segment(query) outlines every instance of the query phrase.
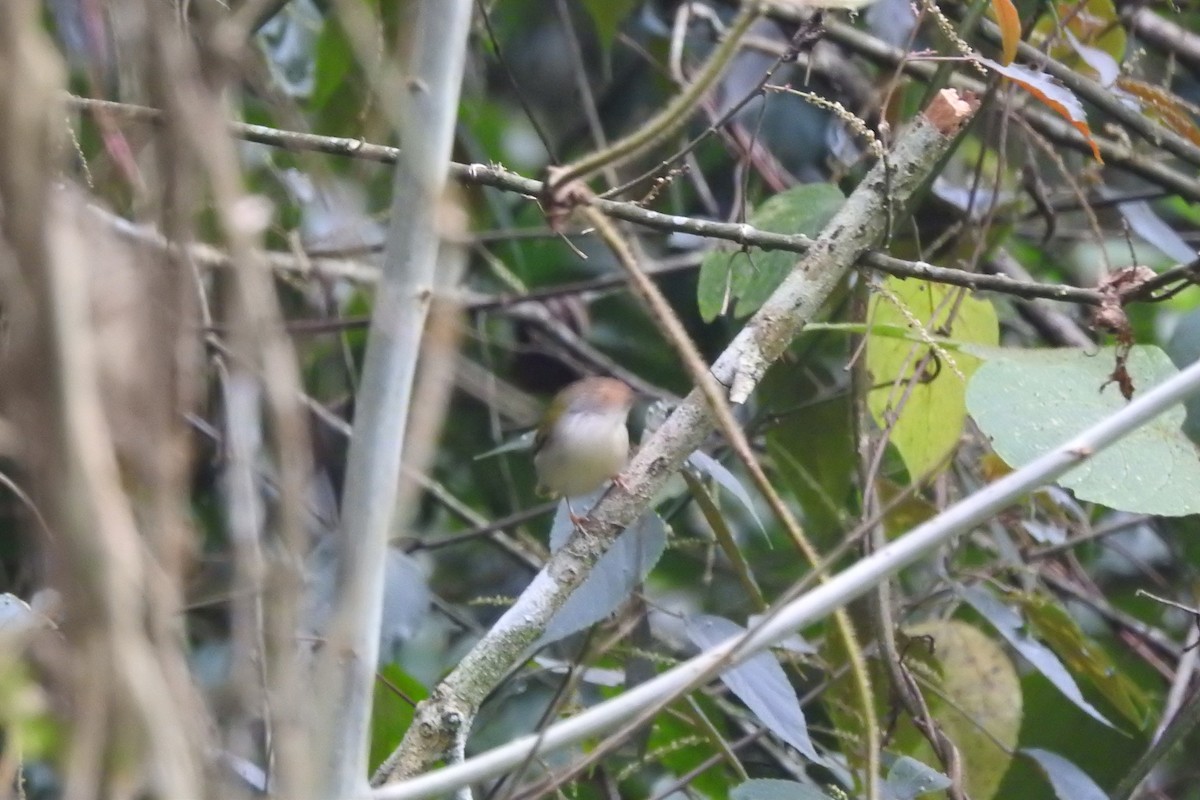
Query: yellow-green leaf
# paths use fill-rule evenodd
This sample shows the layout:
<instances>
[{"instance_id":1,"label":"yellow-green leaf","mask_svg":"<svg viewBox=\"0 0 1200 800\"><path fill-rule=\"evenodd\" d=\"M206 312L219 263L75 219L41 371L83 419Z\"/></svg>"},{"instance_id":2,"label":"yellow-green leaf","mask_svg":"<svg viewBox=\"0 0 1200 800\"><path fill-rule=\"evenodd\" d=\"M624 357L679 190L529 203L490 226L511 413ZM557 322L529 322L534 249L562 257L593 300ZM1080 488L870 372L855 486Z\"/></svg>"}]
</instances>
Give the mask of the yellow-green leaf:
<instances>
[{"instance_id":1,"label":"yellow-green leaf","mask_svg":"<svg viewBox=\"0 0 1200 800\"><path fill-rule=\"evenodd\" d=\"M924 623L904 630L910 641L906 655L937 723L958 748L964 764L967 793L974 800L992 800L1011 762L1021 727L1023 699L1019 678L1010 658L999 644L971 625L957 620ZM936 769L941 766L928 743L906 717L897 730L895 741L896 748Z\"/></svg>"},{"instance_id":2,"label":"yellow-green leaf","mask_svg":"<svg viewBox=\"0 0 1200 800\"><path fill-rule=\"evenodd\" d=\"M1065 33L1069 32L1078 42L1105 52L1118 63L1124 59L1127 44L1125 28L1120 22L1113 0L1059 0L1053 4L1053 13L1044 15L1034 27L1029 38L1029 44L1043 50L1048 44L1050 56L1072 67L1078 66L1083 60Z\"/></svg>"},{"instance_id":3,"label":"yellow-green leaf","mask_svg":"<svg viewBox=\"0 0 1200 800\"><path fill-rule=\"evenodd\" d=\"M965 383L979 363L978 359L959 350L955 352L923 342L915 343L890 336L869 336L866 359L874 388L868 393L868 405L877 424L890 431L890 442L896 447L913 481L922 480L944 464L958 443L966 420ZM893 277L887 280L884 290L872 297L868 319L873 327L903 325L921 334L920 327L932 338L945 337L959 341L995 345L998 341L998 321L991 303L973 298L960 289L919 281L907 281ZM923 364L920 376L914 373Z\"/></svg>"},{"instance_id":4,"label":"yellow-green leaf","mask_svg":"<svg viewBox=\"0 0 1200 800\"><path fill-rule=\"evenodd\" d=\"M1033 628L1033 632L1053 650L1075 676L1086 679L1127 719L1140 729L1146 725L1150 709L1149 699L1139 686L1117 668L1104 650L1084 633L1076 621L1062 606L1046 597L1034 595L1014 598L1024 607L1026 622Z\"/></svg>"}]
</instances>

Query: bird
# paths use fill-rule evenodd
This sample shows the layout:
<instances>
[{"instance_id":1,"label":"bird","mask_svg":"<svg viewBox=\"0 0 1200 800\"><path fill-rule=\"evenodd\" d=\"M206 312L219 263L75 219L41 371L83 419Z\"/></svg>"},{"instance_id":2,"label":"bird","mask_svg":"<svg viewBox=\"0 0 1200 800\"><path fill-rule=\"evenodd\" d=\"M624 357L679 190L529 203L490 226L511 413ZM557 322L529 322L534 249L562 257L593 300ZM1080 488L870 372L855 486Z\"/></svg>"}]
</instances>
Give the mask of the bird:
<instances>
[{"instance_id":1,"label":"bird","mask_svg":"<svg viewBox=\"0 0 1200 800\"><path fill-rule=\"evenodd\" d=\"M565 498L572 522L579 523L570 503L570 498L589 494L611 479L619 482L619 473L627 461L630 445L626 422L635 398L633 390L623 381L607 377L586 377L569 384L557 394L548 407L537 429L533 448L539 495Z\"/></svg>"}]
</instances>

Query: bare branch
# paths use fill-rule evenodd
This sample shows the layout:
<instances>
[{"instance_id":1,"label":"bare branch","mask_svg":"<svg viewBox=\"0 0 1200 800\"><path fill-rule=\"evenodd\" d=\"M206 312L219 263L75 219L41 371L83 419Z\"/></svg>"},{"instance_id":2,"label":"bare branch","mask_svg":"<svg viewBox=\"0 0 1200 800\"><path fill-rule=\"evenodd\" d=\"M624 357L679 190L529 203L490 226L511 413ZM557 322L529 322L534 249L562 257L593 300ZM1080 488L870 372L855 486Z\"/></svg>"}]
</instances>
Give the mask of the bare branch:
<instances>
[{"instance_id":1,"label":"bare branch","mask_svg":"<svg viewBox=\"0 0 1200 800\"><path fill-rule=\"evenodd\" d=\"M319 683L326 688L314 729L326 759L320 782L322 796L347 798L365 786L369 748L369 724L381 622L387 544L391 535L413 385L422 334L435 281L435 267L441 242L457 218L445 192L473 4L468 0L426 0L419 5L409 60L399 134L406 147L396 161L390 226L385 249L385 267L376 296L348 460L334 610L317 666Z\"/></svg>"}]
</instances>

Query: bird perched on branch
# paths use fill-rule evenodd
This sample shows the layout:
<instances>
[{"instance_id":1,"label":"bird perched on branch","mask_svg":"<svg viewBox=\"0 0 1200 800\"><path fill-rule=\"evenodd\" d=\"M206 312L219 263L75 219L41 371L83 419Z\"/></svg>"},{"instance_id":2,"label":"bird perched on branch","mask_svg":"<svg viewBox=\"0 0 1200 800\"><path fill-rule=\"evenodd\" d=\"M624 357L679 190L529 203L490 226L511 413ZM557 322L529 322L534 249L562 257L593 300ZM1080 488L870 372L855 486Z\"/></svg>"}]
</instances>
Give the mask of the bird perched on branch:
<instances>
[{"instance_id":1,"label":"bird perched on branch","mask_svg":"<svg viewBox=\"0 0 1200 800\"><path fill-rule=\"evenodd\" d=\"M569 499L593 492L609 480L616 480L629 455L629 438L626 421L634 400L634 391L622 381L606 377L587 377L572 383L558 393L548 408L537 430L533 450L540 494L565 498L573 520L577 521Z\"/></svg>"}]
</instances>

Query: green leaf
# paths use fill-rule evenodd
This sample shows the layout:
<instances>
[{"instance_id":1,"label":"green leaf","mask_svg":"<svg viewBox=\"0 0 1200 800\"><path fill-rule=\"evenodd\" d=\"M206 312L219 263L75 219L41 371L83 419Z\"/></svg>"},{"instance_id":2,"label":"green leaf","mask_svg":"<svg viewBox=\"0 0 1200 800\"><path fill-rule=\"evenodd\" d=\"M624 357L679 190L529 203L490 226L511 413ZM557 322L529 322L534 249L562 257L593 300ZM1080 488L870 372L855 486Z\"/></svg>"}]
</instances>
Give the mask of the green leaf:
<instances>
[{"instance_id":1,"label":"green leaf","mask_svg":"<svg viewBox=\"0 0 1200 800\"><path fill-rule=\"evenodd\" d=\"M875 388L868 393L868 406L877 424L890 430L889 441L896 447L914 483L923 479L942 466L958 444L966 419L965 382L979 365L979 359L964 352L952 352L947 348L932 350L928 343L915 343L895 338L891 328L898 325L914 329L913 320L918 321L931 336L943 335L958 341L995 345L998 341L998 321L991 303L964 295L960 289L919 281L907 281L892 277L885 284L886 291L872 296L868 318L872 327L882 326L888 335L872 335L868 338L866 361ZM913 374L928 355L928 362L920 377Z\"/></svg>"},{"instance_id":2,"label":"green leaf","mask_svg":"<svg viewBox=\"0 0 1200 800\"><path fill-rule=\"evenodd\" d=\"M673 775L685 775L706 763L712 752L712 743L687 718L670 713L662 713L657 716L652 726L645 759L646 766L663 768ZM729 784L736 779L729 774L729 769L723 764L712 764L702 772L688 785L703 797L732 796ZM722 718L719 710L711 706L708 698L698 696L697 700L705 714L715 721Z\"/></svg>"},{"instance_id":3,"label":"green leaf","mask_svg":"<svg viewBox=\"0 0 1200 800\"><path fill-rule=\"evenodd\" d=\"M595 564L583 582L551 618L536 646L541 647L595 624L618 608L633 592L637 584L643 581L662 555L667 543L667 528L662 519L652 512L647 512L625 530ZM574 526L564 500L559 505L551 537L551 548L555 550L564 545ZM576 503L595 503L581 498ZM597 498L604 492L598 491L591 495Z\"/></svg>"},{"instance_id":4,"label":"green leaf","mask_svg":"<svg viewBox=\"0 0 1200 800\"><path fill-rule=\"evenodd\" d=\"M322 109L340 88L342 89L354 63L353 52L342 28L335 19L328 19L324 25L316 43L315 71L315 84L309 102L313 109Z\"/></svg>"},{"instance_id":5,"label":"green leaf","mask_svg":"<svg viewBox=\"0 0 1200 800\"><path fill-rule=\"evenodd\" d=\"M796 497L804 511L806 525L820 538L841 530L841 519L854 475L855 453L852 444L852 422L849 395L840 395L808 406L799 412L788 413L782 386L771 380L770 408L780 420L768 430L766 438L767 448L776 469L786 485ZM794 404L805 396L797 389Z\"/></svg>"},{"instance_id":6,"label":"green leaf","mask_svg":"<svg viewBox=\"0 0 1200 800\"><path fill-rule=\"evenodd\" d=\"M1117 385L1109 380L1115 364L1115 349L1106 347L1093 355L1075 349L977 351L992 356L972 377L966 399L972 417L992 442L993 448L1008 464L1019 468L1126 406ZM1195 446L1181 431L1186 411L1177 405L1061 477L1058 482L1074 491L1077 498L1125 511L1166 516L1180 516L1200 512L1200 463ZM1178 372L1165 353L1157 347L1137 346L1128 357L1128 370L1137 392L1144 392Z\"/></svg>"},{"instance_id":7,"label":"green leaf","mask_svg":"<svg viewBox=\"0 0 1200 800\"><path fill-rule=\"evenodd\" d=\"M402 738L412 721L414 708L412 704L426 698L428 690L415 679L410 676L397 664L387 664L379 670L380 678L376 679L371 722L371 743L370 762L373 770L388 756ZM397 693L397 689L407 697L402 697Z\"/></svg>"},{"instance_id":8,"label":"green leaf","mask_svg":"<svg viewBox=\"0 0 1200 800\"><path fill-rule=\"evenodd\" d=\"M761 533L766 537L766 531L756 511L752 497L736 476L727 468L713 457L697 449L690 455L686 462L687 466L712 479L738 500L744 509L753 519Z\"/></svg>"},{"instance_id":9,"label":"green leaf","mask_svg":"<svg viewBox=\"0 0 1200 800\"><path fill-rule=\"evenodd\" d=\"M13 742L19 743L21 756L27 762L54 757L56 749L63 747L63 727L49 711L43 687L30 673L30 666L21 655L28 643L25 638L44 630L47 620L37 611L28 611L29 617L16 622L23 630L0 628L0 641L5 646L0 652L0 726L4 731L6 748ZM23 617L21 609L9 608ZM7 756L13 751L6 750Z\"/></svg>"},{"instance_id":10,"label":"green leaf","mask_svg":"<svg viewBox=\"0 0 1200 800\"><path fill-rule=\"evenodd\" d=\"M732 301L736 301L735 317L744 317L753 313L782 281L799 258L798 254L787 251L767 251L751 246L747 252L713 251L702 261L698 283L698 299L700 314L707 321L711 322L726 311ZM774 195L748 216L747 223L756 228L776 233L817 236L845 201L841 191L833 184L817 183L800 185Z\"/></svg>"},{"instance_id":11,"label":"green leaf","mask_svg":"<svg viewBox=\"0 0 1200 800\"><path fill-rule=\"evenodd\" d=\"M885 781L885 785L893 800L913 800L920 796L949 787L953 783L949 777L921 762L908 756L901 756L891 766Z\"/></svg>"},{"instance_id":12,"label":"green leaf","mask_svg":"<svg viewBox=\"0 0 1200 800\"><path fill-rule=\"evenodd\" d=\"M622 22L634 8L637 0L582 0L581 4L587 12L592 20L596 33L605 52L609 51Z\"/></svg>"},{"instance_id":13,"label":"green leaf","mask_svg":"<svg viewBox=\"0 0 1200 800\"><path fill-rule=\"evenodd\" d=\"M1084 771L1067 759L1055 753L1036 748L1024 748L1020 752L1034 761L1049 780L1057 798L1061 800L1105 800L1109 796Z\"/></svg>"},{"instance_id":14,"label":"green leaf","mask_svg":"<svg viewBox=\"0 0 1200 800\"><path fill-rule=\"evenodd\" d=\"M1077 622L1059 602L1041 595L1014 597L1023 607L1025 620L1037 635L1058 655L1073 674L1086 679L1123 715L1139 729L1145 726L1150 710L1149 698L1128 676L1121 672L1103 649L1085 634Z\"/></svg>"},{"instance_id":15,"label":"green leaf","mask_svg":"<svg viewBox=\"0 0 1200 800\"><path fill-rule=\"evenodd\" d=\"M734 788L730 794L731 800L831 800L830 796L810 786L793 781L777 779L752 779L741 784Z\"/></svg>"},{"instance_id":16,"label":"green leaf","mask_svg":"<svg viewBox=\"0 0 1200 800\"><path fill-rule=\"evenodd\" d=\"M1181 316L1170 339L1166 345L1166 352L1178 368L1182 369L1200 359L1200 309L1192 309ZM1193 441L1200 442L1200 396L1194 395L1185 401L1186 419L1182 427L1184 431Z\"/></svg>"},{"instance_id":17,"label":"green leaf","mask_svg":"<svg viewBox=\"0 0 1200 800\"><path fill-rule=\"evenodd\" d=\"M919 683L934 682L937 690L924 692L934 718L958 748L965 766L967 794L974 800L992 800L1011 762L1021 725L1023 703L1020 682L1014 666L1002 647L984 633L963 621L951 620L924 623L904 630L911 641L905 651ZM906 717L897 731L896 745L927 765L939 763L927 741Z\"/></svg>"},{"instance_id":18,"label":"green leaf","mask_svg":"<svg viewBox=\"0 0 1200 800\"><path fill-rule=\"evenodd\" d=\"M1025 620L1005 603L996 598L990 591L980 586L973 586L960 589L960 596L994 628L1029 664L1054 685L1059 692L1076 706L1098 722L1110 727L1115 727L1106 717L1085 698L1073 677L1056 654L1045 645L1030 635L1026 629Z\"/></svg>"},{"instance_id":19,"label":"green leaf","mask_svg":"<svg viewBox=\"0 0 1200 800\"><path fill-rule=\"evenodd\" d=\"M806 720L797 695L784 670L773 653L764 651L747 658L743 662L720 673L719 678L750 710L769 730L811 761L823 763L811 741ZM744 635L747 630L734 622L714 615L697 614L686 620L684 630L693 643L702 650L709 650L736 636Z\"/></svg>"},{"instance_id":20,"label":"green leaf","mask_svg":"<svg viewBox=\"0 0 1200 800\"><path fill-rule=\"evenodd\" d=\"M908 491L906 487L880 476L877 482L881 502L885 510L883 520L885 532L888 539L896 538L938 515L940 509L920 494Z\"/></svg>"}]
</instances>

